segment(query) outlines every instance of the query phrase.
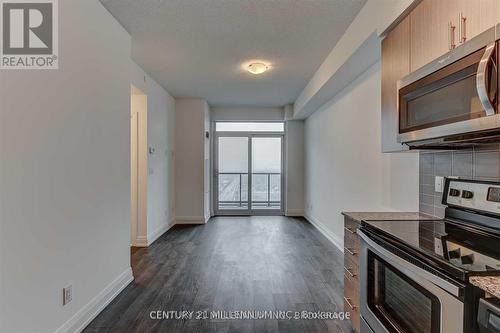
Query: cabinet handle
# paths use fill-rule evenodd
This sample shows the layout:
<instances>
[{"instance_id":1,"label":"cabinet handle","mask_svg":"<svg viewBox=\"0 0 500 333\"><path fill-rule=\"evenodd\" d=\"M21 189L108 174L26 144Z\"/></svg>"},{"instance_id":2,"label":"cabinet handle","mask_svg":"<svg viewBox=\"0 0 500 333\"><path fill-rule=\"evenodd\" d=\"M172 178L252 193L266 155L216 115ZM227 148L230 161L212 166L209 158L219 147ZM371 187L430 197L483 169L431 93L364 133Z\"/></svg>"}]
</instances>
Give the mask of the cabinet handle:
<instances>
[{"instance_id":1,"label":"cabinet handle","mask_svg":"<svg viewBox=\"0 0 500 333\"><path fill-rule=\"evenodd\" d=\"M352 310L356 310L354 309L358 308L351 303L351 299L346 297L343 297L345 302L346 302L351 309Z\"/></svg>"},{"instance_id":2,"label":"cabinet handle","mask_svg":"<svg viewBox=\"0 0 500 333\"><path fill-rule=\"evenodd\" d=\"M345 230L352 234L356 234L356 230L353 230L349 228L345 227L344 228Z\"/></svg>"},{"instance_id":3,"label":"cabinet handle","mask_svg":"<svg viewBox=\"0 0 500 333\"><path fill-rule=\"evenodd\" d=\"M356 255L357 253L352 251L352 250L346 247L344 247L344 251L350 254L351 255Z\"/></svg>"},{"instance_id":4,"label":"cabinet handle","mask_svg":"<svg viewBox=\"0 0 500 333\"><path fill-rule=\"evenodd\" d=\"M351 277L355 277L357 275L355 274L351 271L351 269L344 267L344 269Z\"/></svg>"},{"instance_id":5,"label":"cabinet handle","mask_svg":"<svg viewBox=\"0 0 500 333\"><path fill-rule=\"evenodd\" d=\"M467 19L463 14L464 13L460 13L459 16L459 27L460 43L464 43L467 39L466 23Z\"/></svg>"},{"instance_id":6,"label":"cabinet handle","mask_svg":"<svg viewBox=\"0 0 500 333\"><path fill-rule=\"evenodd\" d=\"M451 21L448 24L448 34L449 50L451 50L455 48L456 47L455 40L455 28L456 28Z\"/></svg>"}]
</instances>

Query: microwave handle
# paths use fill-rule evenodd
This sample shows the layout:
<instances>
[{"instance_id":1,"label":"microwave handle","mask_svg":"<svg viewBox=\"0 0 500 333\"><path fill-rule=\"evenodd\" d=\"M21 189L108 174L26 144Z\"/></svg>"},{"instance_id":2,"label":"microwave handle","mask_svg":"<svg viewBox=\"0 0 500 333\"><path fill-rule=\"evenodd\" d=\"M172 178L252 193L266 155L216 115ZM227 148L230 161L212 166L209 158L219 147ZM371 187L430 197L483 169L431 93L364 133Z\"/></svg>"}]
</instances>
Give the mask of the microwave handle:
<instances>
[{"instance_id":1,"label":"microwave handle","mask_svg":"<svg viewBox=\"0 0 500 333\"><path fill-rule=\"evenodd\" d=\"M487 70L489 62L492 61L492 56L495 49L496 44L491 42L485 49L484 54L479 63L478 70L476 76L476 86L479 98L480 101L485 111L487 116L491 116L495 115L495 109L491 102L488 94L487 85Z\"/></svg>"}]
</instances>

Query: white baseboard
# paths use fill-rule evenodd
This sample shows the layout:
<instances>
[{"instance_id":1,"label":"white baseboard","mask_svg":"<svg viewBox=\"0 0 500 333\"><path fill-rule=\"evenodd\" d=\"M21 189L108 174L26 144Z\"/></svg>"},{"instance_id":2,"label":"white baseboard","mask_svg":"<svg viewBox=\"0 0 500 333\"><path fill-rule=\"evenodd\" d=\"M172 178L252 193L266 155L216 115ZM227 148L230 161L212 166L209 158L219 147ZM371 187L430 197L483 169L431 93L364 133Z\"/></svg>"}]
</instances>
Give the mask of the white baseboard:
<instances>
[{"instance_id":1,"label":"white baseboard","mask_svg":"<svg viewBox=\"0 0 500 333\"><path fill-rule=\"evenodd\" d=\"M56 330L56 333L69 333L80 332L107 306L133 279L132 268L129 268L122 273L113 281L100 292L88 303L82 308L72 317L69 320Z\"/></svg>"},{"instance_id":2,"label":"white baseboard","mask_svg":"<svg viewBox=\"0 0 500 333\"><path fill-rule=\"evenodd\" d=\"M319 222L317 219L307 215L304 215L305 218L332 243L335 246L341 251L344 252L343 245L343 239L342 239L328 230L323 223Z\"/></svg>"},{"instance_id":3,"label":"white baseboard","mask_svg":"<svg viewBox=\"0 0 500 333\"><path fill-rule=\"evenodd\" d=\"M169 224L159 227L158 229L151 233L148 233L147 240L147 246L151 245L154 241L155 241L166 232L175 225L175 221L173 220L172 219L169 223Z\"/></svg>"},{"instance_id":4,"label":"white baseboard","mask_svg":"<svg viewBox=\"0 0 500 333\"><path fill-rule=\"evenodd\" d=\"M137 236L135 240L132 244L132 246L137 247L147 247L148 245L148 240L147 236Z\"/></svg>"},{"instance_id":5,"label":"white baseboard","mask_svg":"<svg viewBox=\"0 0 500 333\"><path fill-rule=\"evenodd\" d=\"M203 216L177 216L175 219L175 224L205 224L205 217Z\"/></svg>"},{"instance_id":6,"label":"white baseboard","mask_svg":"<svg viewBox=\"0 0 500 333\"><path fill-rule=\"evenodd\" d=\"M132 242L131 246L136 247L147 247L149 246L157 239L172 227L175 225L175 221L171 220L169 224L160 227L156 230L150 233L149 232L147 236L137 236L134 242Z\"/></svg>"},{"instance_id":7,"label":"white baseboard","mask_svg":"<svg viewBox=\"0 0 500 333\"><path fill-rule=\"evenodd\" d=\"M290 216L293 217L297 216L300 217L304 216L305 213L304 210L300 209L287 209L285 213L286 216Z\"/></svg>"}]
</instances>

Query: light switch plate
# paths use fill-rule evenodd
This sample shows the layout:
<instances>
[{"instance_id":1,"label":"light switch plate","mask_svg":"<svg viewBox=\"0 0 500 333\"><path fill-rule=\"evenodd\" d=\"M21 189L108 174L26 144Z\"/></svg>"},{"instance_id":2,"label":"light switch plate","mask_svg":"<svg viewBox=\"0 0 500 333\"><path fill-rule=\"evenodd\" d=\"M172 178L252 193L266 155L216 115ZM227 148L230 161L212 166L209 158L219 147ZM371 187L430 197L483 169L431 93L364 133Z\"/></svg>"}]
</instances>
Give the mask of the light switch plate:
<instances>
[{"instance_id":1,"label":"light switch plate","mask_svg":"<svg viewBox=\"0 0 500 333\"><path fill-rule=\"evenodd\" d=\"M63 289L63 305L66 305L72 301L72 285L69 285L64 288Z\"/></svg>"},{"instance_id":2,"label":"light switch plate","mask_svg":"<svg viewBox=\"0 0 500 333\"><path fill-rule=\"evenodd\" d=\"M437 192L442 193L443 191L444 181L444 177L440 176L436 176L435 179L435 192Z\"/></svg>"}]
</instances>

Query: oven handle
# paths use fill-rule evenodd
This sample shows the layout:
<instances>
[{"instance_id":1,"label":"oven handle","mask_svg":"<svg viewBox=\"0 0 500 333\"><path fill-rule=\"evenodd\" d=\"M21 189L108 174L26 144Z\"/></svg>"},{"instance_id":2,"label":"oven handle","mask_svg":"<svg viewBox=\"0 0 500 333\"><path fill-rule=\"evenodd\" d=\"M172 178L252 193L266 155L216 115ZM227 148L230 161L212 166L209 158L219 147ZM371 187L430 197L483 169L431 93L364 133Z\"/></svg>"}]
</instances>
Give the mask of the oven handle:
<instances>
[{"instance_id":1,"label":"oven handle","mask_svg":"<svg viewBox=\"0 0 500 333\"><path fill-rule=\"evenodd\" d=\"M461 288L458 286L438 277L435 275L423 269L416 266L401 258L379 245L368 237L361 229L358 233L364 242L390 263L396 264L402 267L406 267L411 266L411 272L427 280L451 294L458 298L460 297L460 292Z\"/></svg>"},{"instance_id":2,"label":"oven handle","mask_svg":"<svg viewBox=\"0 0 500 333\"><path fill-rule=\"evenodd\" d=\"M495 115L495 110L490 100L487 89L487 70L489 62L493 60L492 56L495 49L496 43L491 43L487 46L486 46L484 54L480 61L478 66L478 70L476 76L476 86L479 98L480 101L485 111L487 116L491 116ZM496 68L496 65L493 61L493 63Z\"/></svg>"}]
</instances>

